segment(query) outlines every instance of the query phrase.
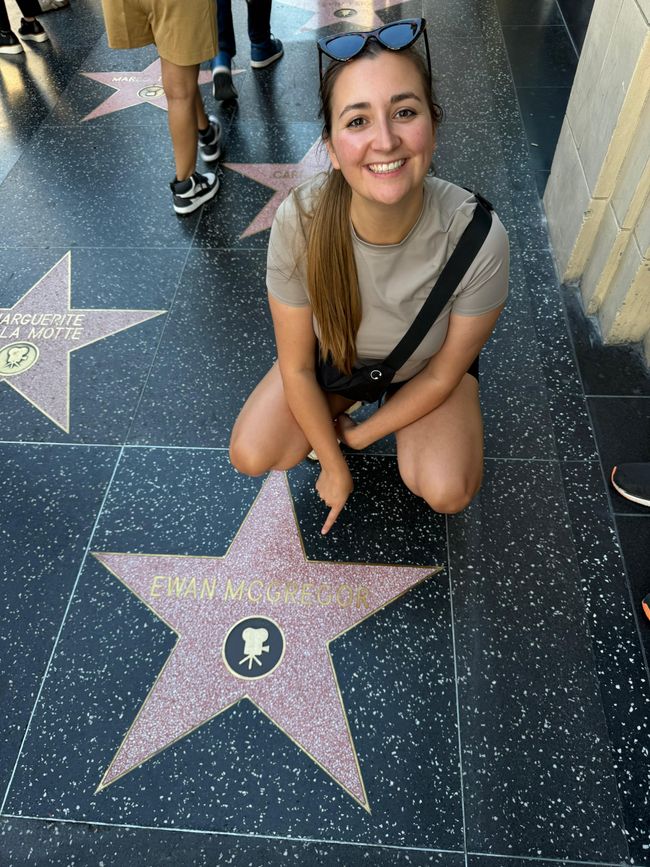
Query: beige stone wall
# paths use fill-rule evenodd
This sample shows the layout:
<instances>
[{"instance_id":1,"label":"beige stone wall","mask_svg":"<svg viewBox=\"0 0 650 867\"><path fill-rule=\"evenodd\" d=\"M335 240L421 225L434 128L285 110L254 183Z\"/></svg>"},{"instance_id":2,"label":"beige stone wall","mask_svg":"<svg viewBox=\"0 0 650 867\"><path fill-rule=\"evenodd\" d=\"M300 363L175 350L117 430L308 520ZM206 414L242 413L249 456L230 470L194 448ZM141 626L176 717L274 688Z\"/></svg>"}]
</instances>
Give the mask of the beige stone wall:
<instances>
[{"instance_id":1,"label":"beige stone wall","mask_svg":"<svg viewBox=\"0 0 650 867\"><path fill-rule=\"evenodd\" d=\"M551 241L563 280L579 280L586 311L598 314L605 342L642 341L650 362L650 0L596 0L566 113L544 199Z\"/></svg>"}]
</instances>

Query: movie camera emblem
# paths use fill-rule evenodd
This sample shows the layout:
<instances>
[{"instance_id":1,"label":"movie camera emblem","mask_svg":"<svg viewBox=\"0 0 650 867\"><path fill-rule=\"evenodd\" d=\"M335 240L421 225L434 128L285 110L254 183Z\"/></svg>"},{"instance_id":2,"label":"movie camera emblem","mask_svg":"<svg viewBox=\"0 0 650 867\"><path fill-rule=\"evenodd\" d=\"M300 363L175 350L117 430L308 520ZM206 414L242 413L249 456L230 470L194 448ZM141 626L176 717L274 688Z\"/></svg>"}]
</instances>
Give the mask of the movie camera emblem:
<instances>
[{"instance_id":1,"label":"movie camera emblem","mask_svg":"<svg viewBox=\"0 0 650 867\"><path fill-rule=\"evenodd\" d=\"M261 617L247 617L232 626L228 632L224 641L222 653L225 665L232 674L239 678L248 680L259 679L272 673L281 663L285 649L285 639L281 629L271 618Z\"/></svg>"}]
</instances>

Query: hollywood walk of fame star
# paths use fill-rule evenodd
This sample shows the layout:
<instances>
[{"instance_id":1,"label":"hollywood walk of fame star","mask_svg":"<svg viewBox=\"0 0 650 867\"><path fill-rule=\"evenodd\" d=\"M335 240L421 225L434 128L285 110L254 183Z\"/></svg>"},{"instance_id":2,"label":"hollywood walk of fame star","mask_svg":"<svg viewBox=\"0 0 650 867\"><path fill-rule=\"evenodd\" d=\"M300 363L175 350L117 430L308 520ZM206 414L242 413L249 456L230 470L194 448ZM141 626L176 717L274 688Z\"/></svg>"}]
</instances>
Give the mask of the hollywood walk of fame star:
<instances>
[{"instance_id":1,"label":"hollywood walk of fame star","mask_svg":"<svg viewBox=\"0 0 650 867\"><path fill-rule=\"evenodd\" d=\"M313 175L328 168L330 163L325 147L319 138L298 163L284 164L272 164L256 163L250 164L224 163L226 167L271 188L275 193L265 206L255 217L240 237L247 237L271 227L276 210L292 189Z\"/></svg>"},{"instance_id":2,"label":"hollywood walk of fame star","mask_svg":"<svg viewBox=\"0 0 650 867\"><path fill-rule=\"evenodd\" d=\"M301 27L302 31L319 29L343 22L353 24L355 30L368 30L380 27L385 23L378 17L377 12L401 5L404 0L283 0L284 4L313 13L312 17Z\"/></svg>"},{"instance_id":3,"label":"hollywood walk of fame star","mask_svg":"<svg viewBox=\"0 0 650 867\"><path fill-rule=\"evenodd\" d=\"M307 561L285 473L271 472L224 558L94 552L94 556L121 581L179 636L175 645L98 787L98 792L244 698L248 698L357 801L369 811L369 805L329 648L330 642L442 568Z\"/></svg>"},{"instance_id":4,"label":"hollywood walk of fame star","mask_svg":"<svg viewBox=\"0 0 650 867\"><path fill-rule=\"evenodd\" d=\"M164 110L168 110L167 101L162 86L160 59L157 59L142 71L123 71L90 73L86 72L80 73L86 77L111 87L116 91L82 119L82 122L119 111L133 106L145 103ZM199 75L199 84L209 83L212 79L210 70L200 70ZM233 69L233 76L245 70Z\"/></svg>"},{"instance_id":5,"label":"hollywood walk of fame star","mask_svg":"<svg viewBox=\"0 0 650 867\"><path fill-rule=\"evenodd\" d=\"M5 382L67 433L69 433L70 393L70 353L166 312L157 310L71 308L71 255L69 251L10 308L0 308L0 382Z\"/></svg>"}]
</instances>

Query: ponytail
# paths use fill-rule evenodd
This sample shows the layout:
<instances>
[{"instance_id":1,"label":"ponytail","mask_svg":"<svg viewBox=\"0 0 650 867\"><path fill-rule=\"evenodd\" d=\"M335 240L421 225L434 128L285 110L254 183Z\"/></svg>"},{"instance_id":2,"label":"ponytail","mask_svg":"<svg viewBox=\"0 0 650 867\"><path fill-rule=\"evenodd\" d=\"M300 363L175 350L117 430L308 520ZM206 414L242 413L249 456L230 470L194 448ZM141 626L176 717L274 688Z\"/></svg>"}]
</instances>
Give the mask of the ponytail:
<instances>
[{"instance_id":1,"label":"ponytail","mask_svg":"<svg viewBox=\"0 0 650 867\"><path fill-rule=\"evenodd\" d=\"M342 372L349 374L356 359L356 337L361 321L361 304L350 222L351 189L339 170L331 169L319 191L316 204L310 220L307 244L307 278L310 301L318 327L321 356L324 360L330 353L333 362Z\"/></svg>"}]
</instances>

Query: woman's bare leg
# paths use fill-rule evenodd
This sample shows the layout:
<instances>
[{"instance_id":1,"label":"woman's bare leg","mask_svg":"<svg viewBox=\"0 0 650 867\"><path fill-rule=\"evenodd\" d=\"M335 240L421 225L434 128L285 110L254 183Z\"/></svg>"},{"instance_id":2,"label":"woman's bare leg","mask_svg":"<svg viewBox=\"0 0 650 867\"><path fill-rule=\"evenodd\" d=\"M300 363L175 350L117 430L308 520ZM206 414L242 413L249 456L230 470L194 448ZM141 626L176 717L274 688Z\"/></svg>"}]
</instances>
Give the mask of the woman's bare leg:
<instances>
[{"instance_id":1,"label":"woman's bare leg","mask_svg":"<svg viewBox=\"0 0 650 867\"><path fill-rule=\"evenodd\" d=\"M483 428L478 393L478 383L473 376L466 374L454 391L441 406L396 433L399 470L403 481L412 492L421 497L435 510L442 513L455 513L465 508L480 489L483 472Z\"/></svg>"},{"instance_id":2,"label":"woman's bare leg","mask_svg":"<svg viewBox=\"0 0 650 867\"><path fill-rule=\"evenodd\" d=\"M249 475L259 475L271 469L285 470L294 466L306 457L311 448L288 405L278 364L276 362L251 394L242 408L233 428L230 444L230 456L233 466L240 471ZM337 395L327 395L333 419L353 403Z\"/></svg>"},{"instance_id":3,"label":"woman's bare leg","mask_svg":"<svg viewBox=\"0 0 650 867\"><path fill-rule=\"evenodd\" d=\"M176 180L185 180L194 172L196 165L199 111L198 101L200 97L198 86L199 65L179 66L161 57L162 82L168 105L168 120L176 168Z\"/></svg>"}]
</instances>

